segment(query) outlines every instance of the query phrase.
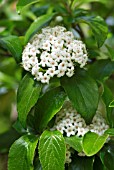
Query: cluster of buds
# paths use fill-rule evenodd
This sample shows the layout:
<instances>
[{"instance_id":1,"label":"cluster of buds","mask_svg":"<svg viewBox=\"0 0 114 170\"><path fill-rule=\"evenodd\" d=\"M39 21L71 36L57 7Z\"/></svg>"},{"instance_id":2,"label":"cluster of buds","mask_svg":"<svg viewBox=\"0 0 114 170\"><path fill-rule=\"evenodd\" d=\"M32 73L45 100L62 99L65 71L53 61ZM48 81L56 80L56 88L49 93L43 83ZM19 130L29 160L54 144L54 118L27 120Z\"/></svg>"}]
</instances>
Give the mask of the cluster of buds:
<instances>
[{"instance_id":1,"label":"cluster of buds","mask_svg":"<svg viewBox=\"0 0 114 170\"><path fill-rule=\"evenodd\" d=\"M78 64L81 68L84 67L87 62L88 58L86 48L82 41L78 40L75 40L73 35L72 32L68 31L64 27L60 26L57 26L52 28L51 27L47 27L41 30L41 33L35 35L31 40L26 46L23 52L22 57L22 64L25 70L31 72L31 73L37 81L41 81L41 83L49 83L50 78L55 76L60 77L66 75L69 77L73 76L75 67Z\"/></svg>"}]
</instances>

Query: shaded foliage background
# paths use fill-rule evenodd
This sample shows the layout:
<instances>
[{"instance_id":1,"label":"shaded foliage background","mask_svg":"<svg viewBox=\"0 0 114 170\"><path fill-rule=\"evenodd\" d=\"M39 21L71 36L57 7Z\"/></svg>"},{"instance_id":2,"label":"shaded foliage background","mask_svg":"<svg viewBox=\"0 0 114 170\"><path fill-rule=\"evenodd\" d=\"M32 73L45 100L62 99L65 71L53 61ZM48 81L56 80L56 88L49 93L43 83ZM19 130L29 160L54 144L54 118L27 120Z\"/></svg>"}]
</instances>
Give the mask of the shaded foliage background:
<instances>
[{"instance_id":1,"label":"shaded foliage background","mask_svg":"<svg viewBox=\"0 0 114 170\"><path fill-rule=\"evenodd\" d=\"M16 93L18 86L23 74L23 71L20 64L17 64L11 53L7 50L5 45L4 47L4 43L1 38L10 35L15 35L19 36L22 46L24 45L23 37L30 26L33 22L35 20L40 16L44 14L50 13L52 9L52 4L54 5L58 13L59 10L59 15L63 16L64 20L64 25L68 26L68 24L74 19L71 16L71 12L66 6L66 14L69 16L67 21L62 13L65 13L64 8L61 8L57 3L51 4L50 1L39 1L39 3L31 5L26 7L22 10L20 16L20 9L18 5L18 14L16 11L16 6L17 0L1 0L0 3L0 170L6 170L7 155L9 148L14 141L20 136L15 130L12 126L17 118L16 101ZM107 39L104 44L100 49L98 48L95 40L91 31L90 27L84 23L81 23L77 25L73 25L77 31L73 30L75 35L79 38L81 35L82 40L86 43L90 60L90 62L94 62L97 59L109 59L114 60L114 11L113 13L114 5L114 0L103 0L95 2L88 1L88 3L83 3L87 0L81 0L79 4L76 5L86 10L80 11L82 10L77 10L77 15L84 13L89 9L91 11L91 15L98 15L103 17L108 26L108 31L109 31ZM113 89L114 81L114 75L112 74L114 70L113 66L110 74L111 74L110 78L105 82L114 94L114 87ZM53 24L59 25L58 21L54 17L54 21L50 24L55 25ZM102 74L96 71L96 78ZM92 75L92 68L90 72ZM20 52L22 50L20 46ZM94 73L94 68L93 71Z\"/></svg>"}]
</instances>

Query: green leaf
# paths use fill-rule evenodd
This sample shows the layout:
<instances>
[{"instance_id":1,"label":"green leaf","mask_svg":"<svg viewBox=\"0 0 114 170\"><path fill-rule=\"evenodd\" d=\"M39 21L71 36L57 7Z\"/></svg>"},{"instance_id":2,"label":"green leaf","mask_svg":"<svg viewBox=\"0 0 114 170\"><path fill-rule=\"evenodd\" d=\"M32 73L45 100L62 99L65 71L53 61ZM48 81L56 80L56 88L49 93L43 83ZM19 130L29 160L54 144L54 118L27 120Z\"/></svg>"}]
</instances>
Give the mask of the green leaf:
<instances>
[{"instance_id":1,"label":"green leaf","mask_svg":"<svg viewBox=\"0 0 114 170\"><path fill-rule=\"evenodd\" d=\"M42 96L43 97L39 99L36 106L35 113L35 121L36 129L42 130L41 129L45 128L48 123L59 110L61 109L64 102L66 98L66 95L62 88L58 87L56 88L55 88L49 91Z\"/></svg>"},{"instance_id":2,"label":"green leaf","mask_svg":"<svg viewBox=\"0 0 114 170\"><path fill-rule=\"evenodd\" d=\"M111 46L106 45L107 48L109 52L110 57L114 62L114 52L113 48L109 47Z\"/></svg>"},{"instance_id":3,"label":"green leaf","mask_svg":"<svg viewBox=\"0 0 114 170\"><path fill-rule=\"evenodd\" d=\"M86 3L97 2L99 2L104 4L108 1L106 0L79 0L81 1L77 0L74 0L72 4L72 9L74 7L78 7Z\"/></svg>"},{"instance_id":4,"label":"green leaf","mask_svg":"<svg viewBox=\"0 0 114 170\"><path fill-rule=\"evenodd\" d=\"M19 0L17 4L17 10L19 14L25 7L33 4L40 1L41 0Z\"/></svg>"},{"instance_id":5,"label":"green leaf","mask_svg":"<svg viewBox=\"0 0 114 170\"><path fill-rule=\"evenodd\" d=\"M111 103L110 101L109 107L114 107L114 99Z\"/></svg>"},{"instance_id":6,"label":"green leaf","mask_svg":"<svg viewBox=\"0 0 114 170\"><path fill-rule=\"evenodd\" d=\"M0 39L0 42L1 46L11 52L12 55L18 63L19 62L21 61L22 50L22 46L20 40L17 36L11 35L8 36Z\"/></svg>"},{"instance_id":7,"label":"green leaf","mask_svg":"<svg viewBox=\"0 0 114 170\"><path fill-rule=\"evenodd\" d=\"M99 16L94 17L90 16L83 16L76 19L76 20L80 22L84 22L90 26L92 30L94 36L97 42L99 48L100 47L101 47L106 39L107 37L108 32L108 28L104 20Z\"/></svg>"},{"instance_id":8,"label":"green leaf","mask_svg":"<svg viewBox=\"0 0 114 170\"><path fill-rule=\"evenodd\" d=\"M17 94L17 108L19 120L25 129L26 125L26 122L27 116L30 110L35 104L37 101L38 100L41 89L41 84L38 84L40 83L34 81L34 79L29 75L31 74L26 74L20 83Z\"/></svg>"},{"instance_id":9,"label":"green leaf","mask_svg":"<svg viewBox=\"0 0 114 170\"><path fill-rule=\"evenodd\" d=\"M40 160L43 170L64 170L65 156L65 144L64 139L62 135L59 131L44 131L40 138L39 147L39 156Z\"/></svg>"},{"instance_id":10,"label":"green leaf","mask_svg":"<svg viewBox=\"0 0 114 170\"><path fill-rule=\"evenodd\" d=\"M4 133L0 134L0 153L8 152L10 147L13 143L13 142L19 138L20 136L12 127L11 129Z\"/></svg>"},{"instance_id":11,"label":"green leaf","mask_svg":"<svg viewBox=\"0 0 114 170\"><path fill-rule=\"evenodd\" d=\"M110 77L111 74L114 73L114 62L113 61L106 59L102 59L104 60L99 60L94 63L94 64L90 66L89 71L89 72L93 78L95 78L97 80L103 81Z\"/></svg>"},{"instance_id":12,"label":"green leaf","mask_svg":"<svg viewBox=\"0 0 114 170\"><path fill-rule=\"evenodd\" d=\"M43 15L37 18L31 25L27 31L25 35L25 44L28 42L31 37L43 27L48 23L46 22L48 22L52 19L55 14L53 13L49 14Z\"/></svg>"},{"instance_id":13,"label":"green leaf","mask_svg":"<svg viewBox=\"0 0 114 170\"><path fill-rule=\"evenodd\" d=\"M83 143L82 147L83 145L83 150L86 155L89 156L93 156L94 155L102 148L108 137L108 136L109 135L105 134L101 136L98 135L98 134L91 132L89 132L85 134L83 138Z\"/></svg>"},{"instance_id":14,"label":"green leaf","mask_svg":"<svg viewBox=\"0 0 114 170\"><path fill-rule=\"evenodd\" d=\"M107 169L108 170L113 170L114 168L114 144L109 144L111 145L108 145L105 147L103 149L100 153L100 157L102 161L102 162Z\"/></svg>"},{"instance_id":15,"label":"green leaf","mask_svg":"<svg viewBox=\"0 0 114 170\"><path fill-rule=\"evenodd\" d=\"M68 170L93 170L93 167L94 157L90 157L90 158L87 157L83 157L75 156L75 158L71 163L69 166Z\"/></svg>"},{"instance_id":16,"label":"green leaf","mask_svg":"<svg viewBox=\"0 0 114 170\"><path fill-rule=\"evenodd\" d=\"M96 154L95 159L93 166L93 170L98 170L96 169L101 170L107 170L105 169L104 169L103 165L99 157L98 157Z\"/></svg>"},{"instance_id":17,"label":"green leaf","mask_svg":"<svg viewBox=\"0 0 114 170\"><path fill-rule=\"evenodd\" d=\"M89 123L90 123L96 111L98 104L99 95L98 92L98 88L96 82L89 76L87 72L81 69L78 69L75 74L75 75L70 78L66 76L61 79L61 83L65 90L68 96L76 110L78 111L88 124Z\"/></svg>"},{"instance_id":18,"label":"green leaf","mask_svg":"<svg viewBox=\"0 0 114 170\"><path fill-rule=\"evenodd\" d=\"M108 106L110 105L110 103L113 99L113 95L110 89L105 85L104 86L104 94L103 92L102 98L106 106L106 109L107 113L106 111L107 119L111 127L114 127L114 117L113 108Z\"/></svg>"},{"instance_id":19,"label":"green leaf","mask_svg":"<svg viewBox=\"0 0 114 170\"><path fill-rule=\"evenodd\" d=\"M107 129L105 132L105 134L109 134L110 136L114 136L114 128L109 128L111 129Z\"/></svg>"},{"instance_id":20,"label":"green leaf","mask_svg":"<svg viewBox=\"0 0 114 170\"><path fill-rule=\"evenodd\" d=\"M33 170L33 162L35 150L37 145L38 139L36 136L32 135L27 135L23 136L13 143L13 144L10 149L9 153L8 170Z\"/></svg>"},{"instance_id":21,"label":"green leaf","mask_svg":"<svg viewBox=\"0 0 114 170\"><path fill-rule=\"evenodd\" d=\"M70 137L65 137L65 142L68 144L74 149L79 152L82 152L83 151L82 144L82 138L77 136L72 136Z\"/></svg>"}]
</instances>

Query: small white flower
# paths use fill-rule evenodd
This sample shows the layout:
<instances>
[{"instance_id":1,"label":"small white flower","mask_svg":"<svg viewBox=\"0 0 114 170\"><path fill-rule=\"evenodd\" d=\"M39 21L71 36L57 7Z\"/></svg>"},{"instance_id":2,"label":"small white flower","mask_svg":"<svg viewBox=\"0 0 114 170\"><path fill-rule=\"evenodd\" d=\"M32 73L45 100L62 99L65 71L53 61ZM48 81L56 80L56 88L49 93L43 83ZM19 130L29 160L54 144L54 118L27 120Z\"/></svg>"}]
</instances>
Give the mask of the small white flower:
<instances>
[{"instance_id":1,"label":"small white flower","mask_svg":"<svg viewBox=\"0 0 114 170\"><path fill-rule=\"evenodd\" d=\"M42 77L41 80L42 83L47 83L48 85L50 78L50 76L45 73Z\"/></svg>"},{"instance_id":2,"label":"small white flower","mask_svg":"<svg viewBox=\"0 0 114 170\"><path fill-rule=\"evenodd\" d=\"M49 75L51 76L49 77L52 77L56 74L55 67L51 68L50 68L45 72Z\"/></svg>"}]
</instances>

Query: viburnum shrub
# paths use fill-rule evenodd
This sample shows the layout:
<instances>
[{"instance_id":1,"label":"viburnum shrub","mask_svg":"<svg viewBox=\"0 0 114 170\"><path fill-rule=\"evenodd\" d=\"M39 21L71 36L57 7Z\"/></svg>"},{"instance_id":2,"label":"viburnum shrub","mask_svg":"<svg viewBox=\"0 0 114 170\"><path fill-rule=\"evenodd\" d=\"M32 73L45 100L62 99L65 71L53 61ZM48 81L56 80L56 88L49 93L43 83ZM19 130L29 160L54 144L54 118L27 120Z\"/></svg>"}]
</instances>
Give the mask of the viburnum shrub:
<instances>
[{"instance_id":1,"label":"viburnum shrub","mask_svg":"<svg viewBox=\"0 0 114 170\"><path fill-rule=\"evenodd\" d=\"M79 2L76 0L56 0L51 2L44 0L40 1L32 0L34 1L19 0L17 4L17 11L21 13L28 7L34 7L33 3L36 4L35 8L37 8L37 2L43 10L48 4L48 8L43 14L41 13L30 26L23 36L19 37L12 35L2 38L1 41L14 57L22 70L22 78L17 91L17 108L18 116L17 120L13 126L22 136L13 143L9 151L8 166L8 170L82 170L94 170L99 169L112 170L114 157L114 138L113 140L114 132L113 95L111 90L107 85L106 81L114 71L114 64L113 57L106 56L100 58L101 47L104 43L107 37L108 32L108 28L102 17L93 15L91 11L81 8L81 5L93 1L81 0ZM88 39L90 33L92 40L90 43ZM100 2L104 4L103 0Z\"/></svg>"}]
</instances>

